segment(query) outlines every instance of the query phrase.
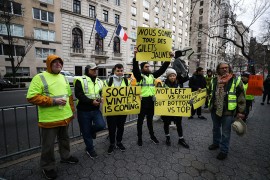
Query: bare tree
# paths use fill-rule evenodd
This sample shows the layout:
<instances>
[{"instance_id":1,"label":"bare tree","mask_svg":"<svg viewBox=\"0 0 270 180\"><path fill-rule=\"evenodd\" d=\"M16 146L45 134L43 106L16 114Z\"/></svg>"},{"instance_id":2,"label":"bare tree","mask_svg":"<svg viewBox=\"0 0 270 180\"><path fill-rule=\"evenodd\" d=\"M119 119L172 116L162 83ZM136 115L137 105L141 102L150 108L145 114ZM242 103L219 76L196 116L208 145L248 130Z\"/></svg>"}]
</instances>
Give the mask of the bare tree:
<instances>
[{"instance_id":1,"label":"bare tree","mask_svg":"<svg viewBox=\"0 0 270 180\"><path fill-rule=\"evenodd\" d=\"M224 46L228 43L232 43L235 47L239 49L241 53L246 59L247 61L251 61L251 57L249 53L249 43L247 43L246 38L248 35L252 26L270 9L270 0L252 0L253 6L252 11L249 11L243 8L243 4L247 1L243 0L235 0L231 4L229 9L227 9L224 13L224 9L221 9L220 2L219 0L211 0L211 2L217 5L223 13L219 13L219 16L214 17L211 24L205 24L199 23L195 24L195 29L194 27L193 32L199 32L203 35L205 35L211 38L216 38L220 39L222 43L219 48L221 53L223 48L224 51ZM221 34L216 30L221 28L228 28L232 29L239 38L237 39L233 36L229 36L225 33ZM245 25L241 24L241 22L237 21L240 17L245 15L250 17L250 23ZM268 35L260 39L261 43L267 42L270 38L269 33L269 28L268 30ZM197 5L198 0L193 0L193 6Z\"/></svg>"},{"instance_id":2,"label":"bare tree","mask_svg":"<svg viewBox=\"0 0 270 180\"><path fill-rule=\"evenodd\" d=\"M25 37L21 38L14 35L14 32L12 28L15 20L21 18L21 17L17 15L23 15L23 11L21 5L22 4L17 3L13 0L1 0L0 3L0 21L1 25L0 32L2 32L2 37L0 37L0 43L3 44L7 44L9 48L7 53L9 57L9 61L11 62L12 74L13 77L15 77L16 73L24 59L26 55L30 50L34 44L34 40L33 36L29 37ZM16 57L16 59L14 58L15 52L15 44L20 43L25 45L19 50L19 56Z\"/></svg>"}]
</instances>

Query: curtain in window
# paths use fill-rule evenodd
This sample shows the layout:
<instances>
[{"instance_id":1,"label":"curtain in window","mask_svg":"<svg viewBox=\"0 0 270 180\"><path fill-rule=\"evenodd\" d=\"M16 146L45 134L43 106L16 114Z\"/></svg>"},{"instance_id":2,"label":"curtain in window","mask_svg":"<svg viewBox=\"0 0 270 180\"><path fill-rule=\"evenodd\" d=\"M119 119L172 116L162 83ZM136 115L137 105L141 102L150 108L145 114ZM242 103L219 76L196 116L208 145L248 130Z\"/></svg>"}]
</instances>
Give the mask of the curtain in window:
<instances>
[{"instance_id":1,"label":"curtain in window","mask_svg":"<svg viewBox=\"0 0 270 180\"><path fill-rule=\"evenodd\" d=\"M96 32L95 37L95 50L98 51L103 51L103 40Z\"/></svg>"},{"instance_id":2,"label":"curtain in window","mask_svg":"<svg viewBox=\"0 0 270 180\"><path fill-rule=\"evenodd\" d=\"M114 42L113 47L114 53L120 53L120 39L119 38L115 36L114 38Z\"/></svg>"},{"instance_id":3,"label":"curtain in window","mask_svg":"<svg viewBox=\"0 0 270 180\"><path fill-rule=\"evenodd\" d=\"M82 32L79 28L74 28L72 31L72 47L75 49L81 49L83 48L83 44L82 41L83 43L82 37L83 39Z\"/></svg>"}]
</instances>

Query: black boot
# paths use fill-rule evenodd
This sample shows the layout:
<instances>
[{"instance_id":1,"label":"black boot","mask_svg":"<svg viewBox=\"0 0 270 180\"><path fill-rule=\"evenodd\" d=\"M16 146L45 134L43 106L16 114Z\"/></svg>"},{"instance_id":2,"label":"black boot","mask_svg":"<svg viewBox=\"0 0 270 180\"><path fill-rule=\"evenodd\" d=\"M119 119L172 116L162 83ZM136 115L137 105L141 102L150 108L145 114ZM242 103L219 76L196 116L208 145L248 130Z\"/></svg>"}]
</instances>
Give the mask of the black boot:
<instances>
[{"instance_id":1,"label":"black boot","mask_svg":"<svg viewBox=\"0 0 270 180\"><path fill-rule=\"evenodd\" d=\"M171 146L170 136L166 136L166 144L167 146Z\"/></svg>"},{"instance_id":2,"label":"black boot","mask_svg":"<svg viewBox=\"0 0 270 180\"><path fill-rule=\"evenodd\" d=\"M188 149L189 149L189 145L185 142L184 138L180 138L182 139L179 139L178 144L179 144Z\"/></svg>"}]
</instances>

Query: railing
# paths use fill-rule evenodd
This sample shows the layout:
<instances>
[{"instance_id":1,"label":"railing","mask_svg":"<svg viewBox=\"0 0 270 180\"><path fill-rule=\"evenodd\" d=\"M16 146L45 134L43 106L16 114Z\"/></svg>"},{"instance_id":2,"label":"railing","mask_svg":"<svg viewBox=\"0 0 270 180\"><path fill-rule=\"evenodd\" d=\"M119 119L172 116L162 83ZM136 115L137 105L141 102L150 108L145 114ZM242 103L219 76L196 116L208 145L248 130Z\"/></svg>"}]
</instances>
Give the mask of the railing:
<instances>
[{"instance_id":1,"label":"railing","mask_svg":"<svg viewBox=\"0 0 270 180\"><path fill-rule=\"evenodd\" d=\"M94 55L105 56L107 53L107 51L94 50L93 53Z\"/></svg>"},{"instance_id":2,"label":"railing","mask_svg":"<svg viewBox=\"0 0 270 180\"><path fill-rule=\"evenodd\" d=\"M9 157L13 158L12 157L16 155L20 155L23 153L29 152L41 148L41 132L38 126L38 121L37 106L29 104L24 104L22 105L8 106L4 107L0 107L0 162ZM69 130L70 140L81 136L79 125L77 119L74 119L69 126ZM129 115L127 118L127 122L133 121L137 119L137 115Z\"/></svg>"},{"instance_id":3,"label":"railing","mask_svg":"<svg viewBox=\"0 0 270 180\"><path fill-rule=\"evenodd\" d=\"M122 57L122 53L120 53L114 52L114 57Z\"/></svg>"},{"instance_id":4,"label":"railing","mask_svg":"<svg viewBox=\"0 0 270 180\"><path fill-rule=\"evenodd\" d=\"M85 49L81 48L77 48L71 47L71 51L72 53L83 54Z\"/></svg>"}]
</instances>

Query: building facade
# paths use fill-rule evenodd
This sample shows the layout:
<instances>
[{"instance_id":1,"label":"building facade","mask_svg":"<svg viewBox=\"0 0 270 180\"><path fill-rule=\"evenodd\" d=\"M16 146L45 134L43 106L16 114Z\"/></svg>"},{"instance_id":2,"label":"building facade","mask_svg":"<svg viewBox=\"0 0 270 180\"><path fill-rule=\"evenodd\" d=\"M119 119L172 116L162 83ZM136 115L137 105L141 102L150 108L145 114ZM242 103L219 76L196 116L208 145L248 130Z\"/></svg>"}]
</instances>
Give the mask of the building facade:
<instances>
[{"instance_id":1,"label":"building facade","mask_svg":"<svg viewBox=\"0 0 270 180\"><path fill-rule=\"evenodd\" d=\"M220 0L203 0L205 1L192 0L191 8L192 14L190 20L191 27L190 30L191 34L190 37L191 46L195 52L191 59L189 64L191 73L195 71L198 66L202 67L206 70L207 69L215 69L219 61L219 50L220 38L211 38L211 37L219 35L219 28L218 28L220 21L219 22L221 12L220 7Z\"/></svg>"},{"instance_id":2,"label":"building facade","mask_svg":"<svg viewBox=\"0 0 270 180\"><path fill-rule=\"evenodd\" d=\"M134 56L133 52L136 45L137 33L137 26L155 28L168 29L172 30L172 35L173 45L172 43L173 50L177 50L182 49L189 46L189 29L190 7L190 0L136 0L129 0L127 6L129 7L127 10L127 24L128 30L127 32L129 36L127 56L129 67L129 69L132 69L132 60ZM154 65L154 69L158 68L161 64L161 62L149 62Z\"/></svg>"},{"instance_id":3,"label":"building facade","mask_svg":"<svg viewBox=\"0 0 270 180\"><path fill-rule=\"evenodd\" d=\"M60 11L61 11L62 21L62 38L63 42L62 46L65 63L64 70L70 71L75 73L75 75L80 75L84 74L83 70L86 65L90 63L96 63L99 67L99 76L107 76L111 70L111 69L117 62L125 65L127 44L123 40L116 36L115 31L119 22L124 27L126 27L126 9L127 5L126 0L108 0L104 1L92 0L63 0ZM95 29L95 17L99 20L102 25L108 32L107 36L103 40L97 33Z\"/></svg>"},{"instance_id":4,"label":"building facade","mask_svg":"<svg viewBox=\"0 0 270 180\"><path fill-rule=\"evenodd\" d=\"M62 32L61 15L59 10L61 5L60 1L46 0L20 0L8 1L4 0L0 2L1 9L0 14L5 14L7 9L8 14L11 18L10 25L10 29L13 40L13 44L12 48L16 67L17 62L21 61L21 57L24 56L24 58L20 65L16 73L17 76L32 76L46 69L45 61L48 54L55 53L62 57L61 30ZM0 62L0 77L12 73L11 62L8 55L10 51L10 47L8 42L7 29L3 18L1 18L1 24L0 33L1 39Z\"/></svg>"}]
</instances>

